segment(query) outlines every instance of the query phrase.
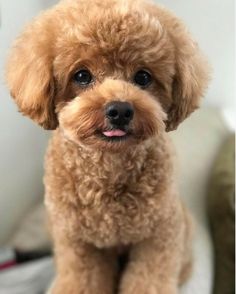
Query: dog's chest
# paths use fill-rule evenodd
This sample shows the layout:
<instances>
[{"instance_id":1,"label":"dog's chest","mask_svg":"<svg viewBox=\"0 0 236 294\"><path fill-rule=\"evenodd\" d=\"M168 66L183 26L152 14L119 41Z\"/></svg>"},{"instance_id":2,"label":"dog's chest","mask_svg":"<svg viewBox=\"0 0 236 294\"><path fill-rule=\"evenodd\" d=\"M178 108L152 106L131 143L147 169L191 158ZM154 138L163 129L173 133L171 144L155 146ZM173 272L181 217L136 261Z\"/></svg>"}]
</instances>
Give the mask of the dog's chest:
<instances>
[{"instance_id":1,"label":"dog's chest","mask_svg":"<svg viewBox=\"0 0 236 294\"><path fill-rule=\"evenodd\" d=\"M150 236L155 228L158 216L156 203L158 180L150 178L150 175L146 177L144 165L127 162L124 164L111 164L110 168L105 169L104 166L88 167L82 172L78 169L75 184L76 195L80 204L80 208L78 214L78 219L80 234L81 237L89 242L94 242L99 246L109 246L119 244L128 244L132 242L139 241L140 237L144 238Z\"/></svg>"},{"instance_id":2,"label":"dog's chest","mask_svg":"<svg viewBox=\"0 0 236 294\"><path fill-rule=\"evenodd\" d=\"M88 154L81 152L74 148L70 149L67 147L63 153L63 157L56 159L62 161L61 168L47 170L55 176L59 172L58 177L53 176L53 180L58 183L62 190L61 194L63 201L66 205L66 210L60 210L60 214L65 214L64 226L73 239L81 238L83 240L101 247L130 244L152 236L158 227L158 223L162 220L163 211L163 200L167 191L167 182L170 183L170 166L168 156L163 156L163 152L166 152L158 140L159 145L149 149L142 145L141 147L128 153L113 155L115 154L92 153ZM64 167L66 172L61 172ZM54 154L50 157L53 158Z\"/></svg>"}]
</instances>

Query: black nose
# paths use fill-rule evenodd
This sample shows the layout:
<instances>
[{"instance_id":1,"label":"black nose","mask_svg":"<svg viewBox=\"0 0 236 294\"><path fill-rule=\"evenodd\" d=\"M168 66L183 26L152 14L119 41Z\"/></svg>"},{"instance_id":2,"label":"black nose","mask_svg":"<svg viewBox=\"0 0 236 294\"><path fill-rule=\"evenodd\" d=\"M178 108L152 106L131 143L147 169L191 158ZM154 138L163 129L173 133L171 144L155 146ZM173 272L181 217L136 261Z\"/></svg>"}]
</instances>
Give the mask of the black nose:
<instances>
[{"instance_id":1,"label":"black nose","mask_svg":"<svg viewBox=\"0 0 236 294\"><path fill-rule=\"evenodd\" d=\"M120 126L130 124L128 123L132 120L134 113L134 112L133 108L131 104L127 102L126 102L115 101L111 102L106 105L105 112L106 117L108 118L111 124Z\"/></svg>"}]
</instances>

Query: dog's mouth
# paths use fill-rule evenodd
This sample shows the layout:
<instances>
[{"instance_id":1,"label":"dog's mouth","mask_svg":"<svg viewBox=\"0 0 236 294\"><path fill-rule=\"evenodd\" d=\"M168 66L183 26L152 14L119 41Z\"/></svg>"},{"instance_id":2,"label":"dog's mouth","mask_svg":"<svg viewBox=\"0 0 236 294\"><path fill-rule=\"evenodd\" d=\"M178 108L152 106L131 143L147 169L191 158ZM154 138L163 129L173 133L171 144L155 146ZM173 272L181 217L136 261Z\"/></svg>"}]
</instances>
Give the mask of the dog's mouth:
<instances>
[{"instance_id":1,"label":"dog's mouth","mask_svg":"<svg viewBox=\"0 0 236 294\"><path fill-rule=\"evenodd\" d=\"M131 135L131 131L119 128L112 128L114 129L102 130L97 132L97 135L103 140L110 142L119 142L127 140Z\"/></svg>"}]
</instances>

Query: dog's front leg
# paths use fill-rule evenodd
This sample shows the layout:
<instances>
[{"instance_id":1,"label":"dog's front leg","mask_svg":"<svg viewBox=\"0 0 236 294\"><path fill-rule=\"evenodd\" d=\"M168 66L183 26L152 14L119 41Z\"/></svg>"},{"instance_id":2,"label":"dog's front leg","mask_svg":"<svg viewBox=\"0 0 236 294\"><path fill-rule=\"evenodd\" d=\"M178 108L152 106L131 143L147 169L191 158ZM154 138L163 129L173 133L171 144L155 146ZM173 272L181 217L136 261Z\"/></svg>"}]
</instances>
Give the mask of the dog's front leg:
<instances>
[{"instance_id":1,"label":"dog's front leg","mask_svg":"<svg viewBox=\"0 0 236 294\"><path fill-rule=\"evenodd\" d=\"M178 293L178 280L181 263L181 252L179 244L174 241L172 245L163 243L156 239L146 240L136 245L131 249L129 262L121 280L120 289L120 294L174 294Z\"/></svg>"},{"instance_id":2,"label":"dog's front leg","mask_svg":"<svg viewBox=\"0 0 236 294\"><path fill-rule=\"evenodd\" d=\"M57 275L49 292L51 294L113 294L116 280L117 267L116 264L116 256L111 252L100 250L91 245L82 243L70 244L64 241L60 240L60 242L55 244L55 254L57 271Z\"/></svg>"}]
</instances>

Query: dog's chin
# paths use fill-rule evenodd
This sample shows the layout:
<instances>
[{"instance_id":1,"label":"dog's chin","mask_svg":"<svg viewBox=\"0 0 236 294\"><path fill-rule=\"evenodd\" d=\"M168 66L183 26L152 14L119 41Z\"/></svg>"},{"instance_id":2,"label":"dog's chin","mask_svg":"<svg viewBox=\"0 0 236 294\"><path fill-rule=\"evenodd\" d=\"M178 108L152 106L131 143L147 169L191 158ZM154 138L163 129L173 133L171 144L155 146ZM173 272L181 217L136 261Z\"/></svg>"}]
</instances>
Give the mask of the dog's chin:
<instances>
[{"instance_id":1,"label":"dog's chin","mask_svg":"<svg viewBox=\"0 0 236 294\"><path fill-rule=\"evenodd\" d=\"M132 146L133 147L141 142L131 133L127 133L120 136L107 136L104 132L100 132L96 131L92 136L85 138L81 138L80 140L80 144L84 146L86 148L103 151L116 152L123 152L128 149Z\"/></svg>"},{"instance_id":2,"label":"dog's chin","mask_svg":"<svg viewBox=\"0 0 236 294\"><path fill-rule=\"evenodd\" d=\"M109 126L102 124L88 128L79 128L76 123L76 127L67 127L65 124L60 126L60 129L65 139L88 151L97 152L97 151L117 153L123 153L131 150L132 151L136 148L140 146L151 139L162 131L164 131L163 124L149 124L147 123L137 124L138 128L134 124L130 127L120 127Z\"/></svg>"},{"instance_id":3,"label":"dog's chin","mask_svg":"<svg viewBox=\"0 0 236 294\"><path fill-rule=\"evenodd\" d=\"M92 133L85 134L81 135L77 134L76 136L74 132L68 132L68 130L63 130L64 137L68 140L85 149L95 151L103 151L119 153L119 152L123 153L131 148L135 148L137 146L146 139L148 139L143 136L138 136L134 133L130 131L126 132L119 130L105 131L97 130Z\"/></svg>"}]
</instances>

